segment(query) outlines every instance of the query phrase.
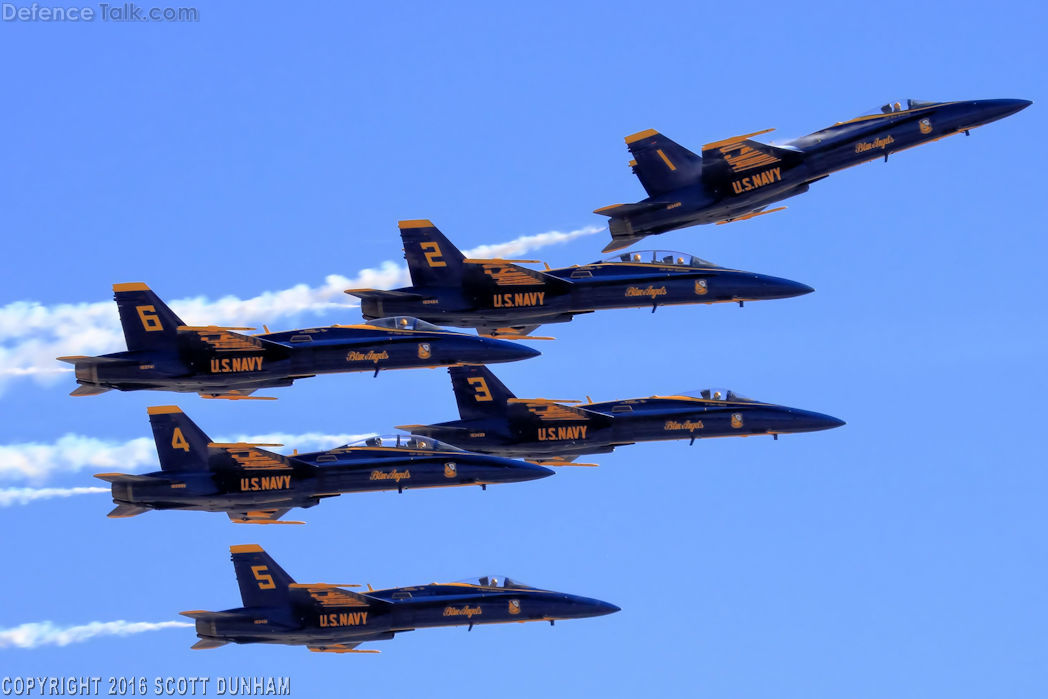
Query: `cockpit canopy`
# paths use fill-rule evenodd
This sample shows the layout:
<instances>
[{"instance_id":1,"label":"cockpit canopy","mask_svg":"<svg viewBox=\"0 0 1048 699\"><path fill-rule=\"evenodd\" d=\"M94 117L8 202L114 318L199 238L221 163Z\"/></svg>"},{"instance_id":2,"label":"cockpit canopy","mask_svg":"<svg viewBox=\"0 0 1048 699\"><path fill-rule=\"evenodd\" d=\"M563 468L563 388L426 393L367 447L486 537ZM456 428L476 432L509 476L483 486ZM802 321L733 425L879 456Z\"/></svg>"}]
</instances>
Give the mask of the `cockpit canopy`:
<instances>
[{"instance_id":1,"label":"cockpit canopy","mask_svg":"<svg viewBox=\"0 0 1048 699\"><path fill-rule=\"evenodd\" d=\"M617 254L599 262L608 263L650 263L679 266L708 268L717 267L714 263L686 253L666 250L635 250Z\"/></svg>"},{"instance_id":2,"label":"cockpit canopy","mask_svg":"<svg viewBox=\"0 0 1048 699\"><path fill-rule=\"evenodd\" d=\"M421 451L447 451L460 452L464 450L426 436L394 434L392 435L378 435L364 438L344 446L349 447L379 447Z\"/></svg>"},{"instance_id":3,"label":"cockpit canopy","mask_svg":"<svg viewBox=\"0 0 1048 699\"><path fill-rule=\"evenodd\" d=\"M383 328L407 330L451 332L425 321L409 316L397 316L376 319L368 322L367 324L375 327Z\"/></svg>"},{"instance_id":4,"label":"cockpit canopy","mask_svg":"<svg viewBox=\"0 0 1048 699\"><path fill-rule=\"evenodd\" d=\"M723 388L710 388L695 392L686 392L681 395L685 395L709 400L731 402L753 402L753 400L731 390Z\"/></svg>"},{"instance_id":5,"label":"cockpit canopy","mask_svg":"<svg viewBox=\"0 0 1048 699\"><path fill-rule=\"evenodd\" d=\"M473 578L469 578L455 581L459 583L484 587L503 588L523 588L536 589L506 576L496 575L487 575Z\"/></svg>"},{"instance_id":6,"label":"cockpit canopy","mask_svg":"<svg viewBox=\"0 0 1048 699\"><path fill-rule=\"evenodd\" d=\"M911 99L907 99L904 101L892 101L864 112L858 116L866 116L886 114L932 106L939 102Z\"/></svg>"}]
</instances>

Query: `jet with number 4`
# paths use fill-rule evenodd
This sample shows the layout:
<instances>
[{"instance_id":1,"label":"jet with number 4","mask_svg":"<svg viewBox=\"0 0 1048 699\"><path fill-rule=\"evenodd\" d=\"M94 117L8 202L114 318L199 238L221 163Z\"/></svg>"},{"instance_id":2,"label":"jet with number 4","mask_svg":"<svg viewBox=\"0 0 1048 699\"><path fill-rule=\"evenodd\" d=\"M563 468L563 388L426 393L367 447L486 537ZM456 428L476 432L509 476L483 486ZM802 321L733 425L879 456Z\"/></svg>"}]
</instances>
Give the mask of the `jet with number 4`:
<instances>
[{"instance_id":1,"label":"jet with number 4","mask_svg":"<svg viewBox=\"0 0 1048 699\"><path fill-rule=\"evenodd\" d=\"M368 584L366 592L354 591L356 584L296 583L259 545L239 545L229 547L244 606L219 612L197 610L180 613L195 620L198 640L192 649L211 649L230 643L259 643L306 646L310 651L338 653L379 653L375 650L356 650L361 643L393 639L395 635L421 628L464 626L470 630L477 625L517 622L550 621L600 616L620 611L617 606L591 598L535 588L502 576L485 576L464 581L375 590Z\"/></svg>"},{"instance_id":2,"label":"jet with number 4","mask_svg":"<svg viewBox=\"0 0 1048 699\"><path fill-rule=\"evenodd\" d=\"M517 457L552 466L567 465L579 455L609 453L617 447L645 441L691 440L714 437L736 437L784 434L824 430L845 425L843 421L825 414L751 400L729 390L704 390L695 395L685 394L598 402L516 398L491 371L483 367L453 367L449 369L460 416L459 420L429 425L401 426L415 433L433 437L471 451Z\"/></svg>"},{"instance_id":3,"label":"jet with number 4","mask_svg":"<svg viewBox=\"0 0 1048 699\"><path fill-rule=\"evenodd\" d=\"M875 110L796 139L773 145L751 140L771 129L705 144L699 156L652 129L627 136L625 142L634 159L629 164L649 196L636 203L607 206L594 211L610 218L611 243L604 248L605 252L627 247L647 236L694 225L740 221L786 208L766 209L770 205L808 191L810 184L846 168L893 153L959 133L967 134L974 128L1009 116L1032 104L1028 100L1010 99L940 102L908 100L904 108L901 102L889 103Z\"/></svg>"},{"instance_id":4,"label":"jet with number 4","mask_svg":"<svg viewBox=\"0 0 1048 699\"><path fill-rule=\"evenodd\" d=\"M787 298L812 292L811 287L785 279L721 267L691 255L669 251L635 251L585 265L539 271L518 265L535 260L467 259L429 220L399 221L404 250L413 286L393 290L351 289L346 292L360 298L362 313L367 320L390 315L409 315L442 325L475 328L481 335L522 337L542 324L568 322L576 315L611 308L649 308L685 304L705 304Z\"/></svg>"},{"instance_id":5,"label":"jet with number 4","mask_svg":"<svg viewBox=\"0 0 1048 699\"><path fill-rule=\"evenodd\" d=\"M236 332L251 329L210 326L189 327L143 283L125 283L113 287L128 350L96 357L82 356L58 357L62 361L73 364L78 385L71 396L95 395L114 389L123 391L160 390L197 393L208 398L242 399L261 388L290 386L294 381L320 374L399 369L520 360L536 356L539 351L512 342L449 331L411 317L389 317L358 325L342 325L251 335Z\"/></svg>"},{"instance_id":6,"label":"jet with number 4","mask_svg":"<svg viewBox=\"0 0 1048 699\"><path fill-rule=\"evenodd\" d=\"M285 456L265 449L281 444L215 443L175 405L147 408L162 470L145 474L102 473L94 476L112 484L112 497L117 506L108 516L114 518L130 517L153 510L190 510L226 513L234 523L297 523L277 520L294 507L308 508L343 493L475 485L486 489L486 485L534 480L554 474L551 470L538 465L485 454L470 453L422 435L374 436L330 450Z\"/></svg>"}]
</instances>

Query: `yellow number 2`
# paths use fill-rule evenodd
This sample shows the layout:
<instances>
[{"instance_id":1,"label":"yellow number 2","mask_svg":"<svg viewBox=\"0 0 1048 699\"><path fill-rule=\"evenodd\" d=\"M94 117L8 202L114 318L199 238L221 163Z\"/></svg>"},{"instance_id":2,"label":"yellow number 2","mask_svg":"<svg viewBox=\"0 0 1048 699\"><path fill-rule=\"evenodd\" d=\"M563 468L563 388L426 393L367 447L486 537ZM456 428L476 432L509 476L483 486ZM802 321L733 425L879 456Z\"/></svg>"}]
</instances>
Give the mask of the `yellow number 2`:
<instances>
[{"instance_id":1,"label":"yellow number 2","mask_svg":"<svg viewBox=\"0 0 1048 699\"><path fill-rule=\"evenodd\" d=\"M144 330L148 332L157 331L162 331L163 327L159 318L153 305L145 305L136 307L137 312L143 325Z\"/></svg>"},{"instance_id":2,"label":"yellow number 2","mask_svg":"<svg viewBox=\"0 0 1048 699\"><path fill-rule=\"evenodd\" d=\"M174 431L171 444L174 449L180 449L186 452L190 452L190 446L184 436L180 428L176 427Z\"/></svg>"},{"instance_id":3,"label":"yellow number 2","mask_svg":"<svg viewBox=\"0 0 1048 699\"><path fill-rule=\"evenodd\" d=\"M255 566L251 567L251 571L258 584L259 589L275 589L275 584L273 578L268 572L267 566L263 565L261 566Z\"/></svg>"},{"instance_id":4,"label":"yellow number 2","mask_svg":"<svg viewBox=\"0 0 1048 699\"><path fill-rule=\"evenodd\" d=\"M474 387L475 395L476 402L489 402L493 400L493 398L484 377L472 377L467 380L468 384Z\"/></svg>"},{"instance_id":5,"label":"yellow number 2","mask_svg":"<svg viewBox=\"0 0 1048 699\"><path fill-rule=\"evenodd\" d=\"M447 267L446 262L442 260L442 253L437 242L424 242L419 245L424 252L425 259L431 268L442 267Z\"/></svg>"}]
</instances>

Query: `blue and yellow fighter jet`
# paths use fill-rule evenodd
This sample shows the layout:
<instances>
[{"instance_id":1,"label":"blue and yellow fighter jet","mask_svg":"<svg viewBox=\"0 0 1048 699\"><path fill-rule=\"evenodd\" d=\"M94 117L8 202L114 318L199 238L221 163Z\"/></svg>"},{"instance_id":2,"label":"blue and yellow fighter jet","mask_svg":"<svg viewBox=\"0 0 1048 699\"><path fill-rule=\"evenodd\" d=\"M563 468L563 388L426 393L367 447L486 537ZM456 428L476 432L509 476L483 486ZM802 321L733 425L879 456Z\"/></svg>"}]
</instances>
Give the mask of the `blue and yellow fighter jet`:
<instances>
[{"instance_id":1,"label":"blue and yellow fighter jet","mask_svg":"<svg viewBox=\"0 0 1048 699\"><path fill-rule=\"evenodd\" d=\"M398 428L433 437L472 451L524 458L530 461L555 466L567 465L580 455L608 453L619 447L639 442L720 437L784 434L824 430L845 425L843 421L825 414L755 401L728 390L704 390L695 396L687 394L618 400L600 403L543 399L519 399L489 370L483 367L453 367L449 369L461 419L430 425L402 426Z\"/></svg>"},{"instance_id":2,"label":"blue and yellow fighter jet","mask_svg":"<svg viewBox=\"0 0 1048 699\"><path fill-rule=\"evenodd\" d=\"M693 225L739 221L786 208L765 209L769 205L808 191L809 185L842 169L912 147L959 133L967 134L974 128L1009 116L1032 104L1028 100L1007 99L943 102L910 100L903 106L901 102L890 103L870 112L776 146L750 140L773 130L769 129L704 145L700 156L651 129L628 136L625 141L634 159L629 163L649 196L636 203L607 206L594 211L608 217L612 240L604 252L626 247L647 236Z\"/></svg>"},{"instance_id":3,"label":"blue and yellow fighter jet","mask_svg":"<svg viewBox=\"0 0 1048 699\"><path fill-rule=\"evenodd\" d=\"M528 481L553 475L549 469L530 463L488 455L467 452L428 437L411 435L375 436L330 450L285 456L265 449L279 444L215 443L175 405L147 408L162 470L145 474L102 473L94 476L112 484L112 497L117 506L108 516L114 518L130 517L152 510L190 510L226 513L234 523L301 523L277 521L291 508L316 506L321 500L352 492L475 485L485 488L490 484Z\"/></svg>"},{"instance_id":4,"label":"blue and yellow fighter jet","mask_svg":"<svg viewBox=\"0 0 1048 699\"><path fill-rule=\"evenodd\" d=\"M310 651L338 653L374 653L378 650L355 650L361 643L392 639L396 634L423 628L462 626L515 622L550 621L600 616L620 611L617 606L594 599L531 587L506 577L486 576L464 581L375 590L369 585L366 593L345 589L361 587L353 584L297 583L258 545L239 545L229 547L244 606L219 612L189 611L180 613L195 620L198 640L193 649L211 649L230 643L259 643L307 646Z\"/></svg>"},{"instance_id":5,"label":"blue and yellow fighter jet","mask_svg":"<svg viewBox=\"0 0 1048 699\"><path fill-rule=\"evenodd\" d=\"M144 283L114 284L114 293L128 350L99 356L65 356L57 359L74 365L78 387L70 395L79 396L95 395L114 389L124 391L147 390L194 392L209 398L241 399L261 388L290 386L297 380L321 374L396 369L521 360L541 354L536 350L511 342L445 330L414 318L390 317L359 325L341 325L250 335L235 332L253 329L210 326L192 327L187 325Z\"/></svg>"},{"instance_id":6,"label":"blue and yellow fighter jet","mask_svg":"<svg viewBox=\"0 0 1048 699\"><path fill-rule=\"evenodd\" d=\"M571 321L574 315L610 308L648 308L684 304L705 304L787 298L812 292L811 287L785 279L720 267L692 255L669 251L637 251L584 265L539 271L517 265L535 260L468 259L427 219L398 222L413 286L387 291L371 289L351 289L346 292L362 299L362 315L369 320L390 315L409 315L441 325L476 328L480 334L519 338L542 324Z\"/></svg>"}]
</instances>

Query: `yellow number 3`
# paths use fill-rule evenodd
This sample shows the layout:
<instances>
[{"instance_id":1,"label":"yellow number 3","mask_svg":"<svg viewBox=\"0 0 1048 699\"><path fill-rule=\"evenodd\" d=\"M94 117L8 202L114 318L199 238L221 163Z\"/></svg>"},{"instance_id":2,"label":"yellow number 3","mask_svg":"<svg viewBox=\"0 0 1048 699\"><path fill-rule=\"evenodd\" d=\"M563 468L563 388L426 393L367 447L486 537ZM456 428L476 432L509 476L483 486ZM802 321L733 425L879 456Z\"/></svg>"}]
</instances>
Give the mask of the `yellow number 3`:
<instances>
[{"instance_id":1,"label":"yellow number 3","mask_svg":"<svg viewBox=\"0 0 1048 699\"><path fill-rule=\"evenodd\" d=\"M261 566L255 566L251 567L251 571L258 584L259 589L275 589L275 584L273 578L268 572L267 566L263 565Z\"/></svg>"},{"instance_id":2,"label":"yellow number 3","mask_svg":"<svg viewBox=\"0 0 1048 699\"><path fill-rule=\"evenodd\" d=\"M190 452L190 446L184 436L180 428L176 427L174 431L171 444L174 449L180 449L186 452Z\"/></svg>"},{"instance_id":3,"label":"yellow number 3","mask_svg":"<svg viewBox=\"0 0 1048 699\"><path fill-rule=\"evenodd\" d=\"M153 305L145 305L143 306L137 306L136 309L142 323L145 331L149 332L156 331L162 331L163 327L159 318Z\"/></svg>"},{"instance_id":4,"label":"yellow number 3","mask_svg":"<svg viewBox=\"0 0 1048 699\"><path fill-rule=\"evenodd\" d=\"M492 396L484 378L482 377L473 377L466 380L470 385L474 387L475 395L476 402L489 402L493 400Z\"/></svg>"}]
</instances>

